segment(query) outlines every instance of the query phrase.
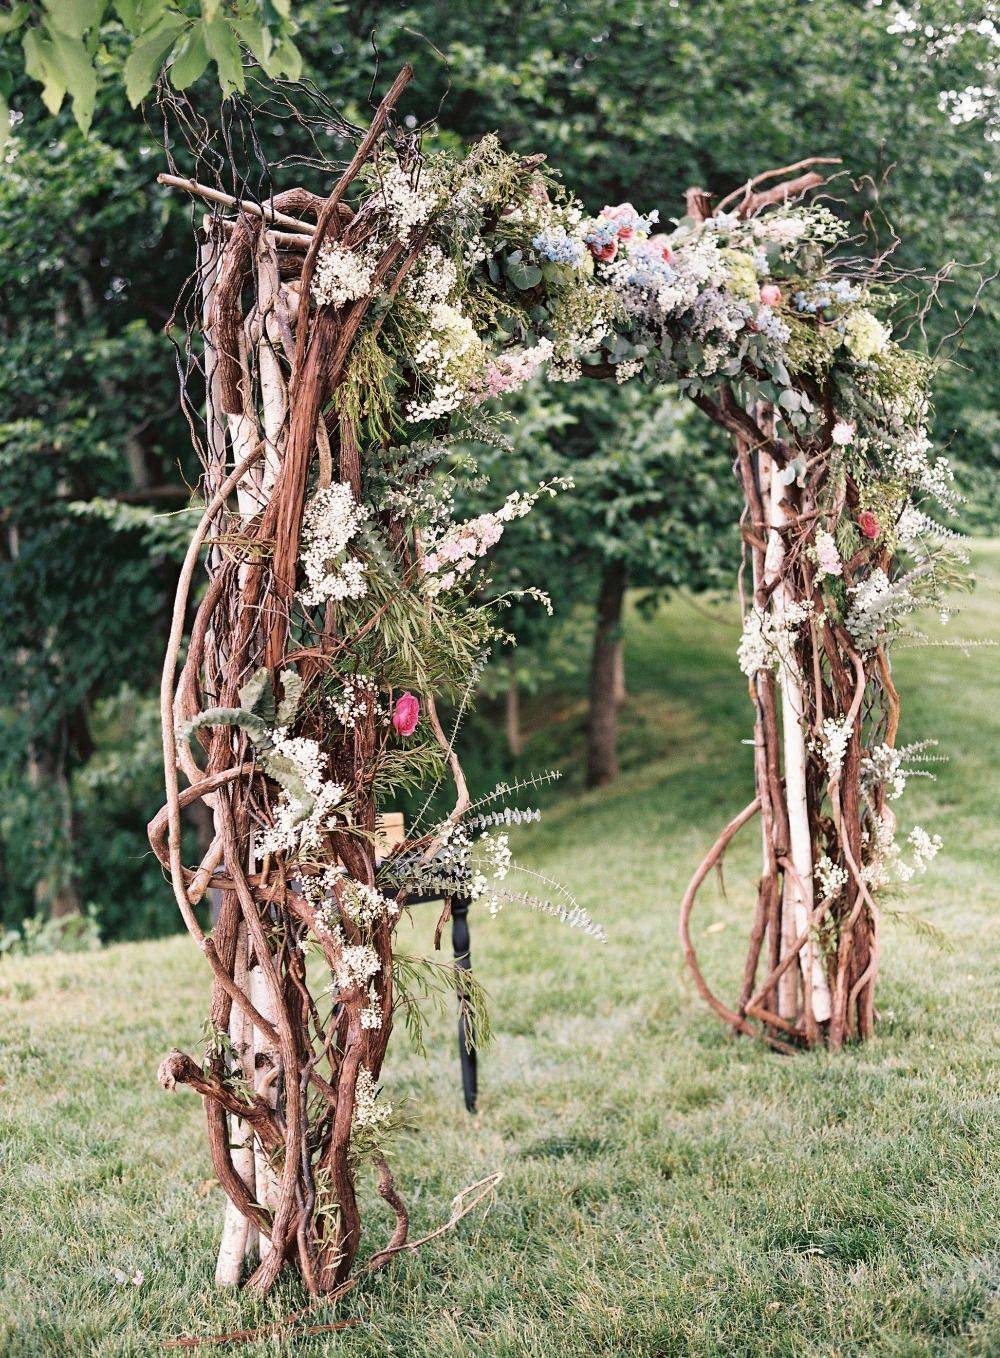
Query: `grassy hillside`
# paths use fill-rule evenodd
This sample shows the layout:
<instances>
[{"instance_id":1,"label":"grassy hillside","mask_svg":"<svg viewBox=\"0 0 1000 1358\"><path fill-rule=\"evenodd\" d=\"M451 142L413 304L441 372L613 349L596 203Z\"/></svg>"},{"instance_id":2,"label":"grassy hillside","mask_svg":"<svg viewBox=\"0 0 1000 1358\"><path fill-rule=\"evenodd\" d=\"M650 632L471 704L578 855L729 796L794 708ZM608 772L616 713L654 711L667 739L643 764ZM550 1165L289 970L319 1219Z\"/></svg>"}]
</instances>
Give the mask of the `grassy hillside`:
<instances>
[{"instance_id":1,"label":"grassy hillside","mask_svg":"<svg viewBox=\"0 0 1000 1358\"><path fill-rule=\"evenodd\" d=\"M474 919L474 961L491 994L498 1041L482 1060L482 1114L471 1120L461 1108L451 1014L432 1020L429 1061L418 1059L400 1032L384 1081L389 1098L412 1101L422 1129L400 1143L394 1161L419 1234L446 1218L452 1193L497 1168L506 1174L491 1210L354 1291L343 1311L362 1323L341 1335L273 1338L241 1347L244 1354L461 1356L712 1355L718 1358L910 1358L1000 1354L996 1312L998 1177L987 1156L996 1110L992 1043L1000 866L1000 693L995 650L924 649L899 655L905 739L937 737L951 758L936 783L912 783L901 816L945 835L945 850L905 906L943 932L943 945L905 916L886 921L878 1038L864 1049L783 1059L728 1035L700 1004L680 966L675 911L688 874L718 829L749 797L748 707L733 660L737 631L732 611L678 600L652 623L630 620L625 776L613 790L564 797L519 844L525 862L566 882L610 931L606 947L510 907L496 920ZM211 1176L196 1099L158 1090L155 1065L172 1044L198 1048L207 974L190 943L181 938L82 955L0 963L3 1191L0 1351L8 1358L153 1354L164 1337L266 1322L299 1302L292 1286L266 1303L217 1296L210 1283L222 1197ZM709 973L733 989L742 959L757 848L752 831L726 862L726 894L710 883L694 924ZM979 551L982 587L944 637L1000 637L1000 543ZM565 724L538 732L533 752L544 757L580 717L572 697L536 710ZM432 919L418 913L411 947L428 948Z\"/></svg>"}]
</instances>

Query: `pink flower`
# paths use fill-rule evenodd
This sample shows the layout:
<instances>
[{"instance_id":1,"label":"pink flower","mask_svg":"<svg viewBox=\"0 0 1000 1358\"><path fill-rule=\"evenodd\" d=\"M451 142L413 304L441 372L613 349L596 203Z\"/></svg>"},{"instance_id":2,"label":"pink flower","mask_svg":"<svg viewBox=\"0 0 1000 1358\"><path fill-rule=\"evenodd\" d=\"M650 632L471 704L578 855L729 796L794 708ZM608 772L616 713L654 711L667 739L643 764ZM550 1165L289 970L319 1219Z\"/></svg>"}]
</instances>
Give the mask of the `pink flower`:
<instances>
[{"instance_id":1,"label":"pink flower","mask_svg":"<svg viewBox=\"0 0 1000 1358\"><path fill-rule=\"evenodd\" d=\"M879 521L873 512L865 510L858 515L857 521L862 532L868 539L874 539L878 537L880 533L880 528Z\"/></svg>"},{"instance_id":2,"label":"pink flower","mask_svg":"<svg viewBox=\"0 0 1000 1358\"><path fill-rule=\"evenodd\" d=\"M659 233L650 237L647 243L649 250L660 257L664 263L671 263L673 259L673 252L665 234Z\"/></svg>"},{"instance_id":3,"label":"pink flower","mask_svg":"<svg viewBox=\"0 0 1000 1358\"><path fill-rule=\"evenodd\" d=\"M773 307L780 305L782 298L781 290L775 283L766 283L759 288L759 298L762 305Z\"/></svg>"},{"instance_id":4,"label":"pink flower","mask_svg":"<svg viewBox=\"0 0 1000 1358\"><path fill-rule=\"evenodd\" d=\"M616 256L619 242L615 239L602 246L600 246L595 243L589 243L589 249L596 260L607 262L613 260Z\"/></svg>"},{"instance_id":5,"label":"pink flower","mask_svg":"<svg viewBox=\"0 0 1000 1358\"><path fill-rule=\"evenodd\" d=\"M605 206L600 214L603 218L612 222L616 225L620 240L627 241L631 240L635 232L635 224L638 218L638 214L632 203L625 203L615 206Z\"/></svg>"},{"instance_id":6,"label":"pink flower","mask_svg":"<svg viewBox=\"0 0 1000 1358\"><path fill-rule=\"evenodd\" d=\"M392 724L397 733L404 737L410 736L416 728L420 713L420 702L412 693L404 692L396 701L392 719Z\"/></svg>"}]
</instances>

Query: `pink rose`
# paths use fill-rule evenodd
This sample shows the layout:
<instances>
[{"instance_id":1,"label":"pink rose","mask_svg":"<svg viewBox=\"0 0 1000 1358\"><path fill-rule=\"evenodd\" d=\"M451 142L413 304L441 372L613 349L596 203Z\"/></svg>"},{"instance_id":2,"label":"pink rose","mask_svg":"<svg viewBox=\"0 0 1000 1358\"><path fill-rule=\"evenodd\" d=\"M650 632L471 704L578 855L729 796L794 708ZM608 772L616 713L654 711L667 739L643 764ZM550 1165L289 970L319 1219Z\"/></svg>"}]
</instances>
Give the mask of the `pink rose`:
<instances>
[{"instance_id":1,"label":"pink rose","mask_svg":"<svg viewBox=\"0 0 1000 1358\"><path fill-rule=\"evenodd\" d=\"M766 306L773 307L780 305L782 298L781 290L775 283L766 283L760 287L759 292L760 303Z\"/></svg>"},{"instance_id":2,"label":"pink rose","mask_svg":"<svg viewBox=\"0 0 1000 1358\"><path fill-rule=\"evenodd\" d=\"M638 215L635 209L631 203L625 203L615 206L605 206L602 211L601 216L615 224L620 238L623 242L631 240L634 234L634 224Z\"/></svg>"},{"instance_id":3,"label":"pink rose","mask_svg":"<svg viewBox=\"0 0 1000 1358\"><path fill-rule=\"evenodd\" d=\"M858 516L857 521L862 532L868 539L874 539L878 537L880 533L880 527L879 522L875 514L870 511L862 511Z\"/></svg>"},{"instance_id":4,"label":"pink rose","mask_svg":"<svg viewBox=\"0 0 1000 1358\"><path fill-rule=\"evenodd\" d=\"M416 728L420 713L420 704L418 699L409 692L404 692L396 701L392 719L392 724L397 733L404 737L410 736Z\"/></svg>"}]
</instances>

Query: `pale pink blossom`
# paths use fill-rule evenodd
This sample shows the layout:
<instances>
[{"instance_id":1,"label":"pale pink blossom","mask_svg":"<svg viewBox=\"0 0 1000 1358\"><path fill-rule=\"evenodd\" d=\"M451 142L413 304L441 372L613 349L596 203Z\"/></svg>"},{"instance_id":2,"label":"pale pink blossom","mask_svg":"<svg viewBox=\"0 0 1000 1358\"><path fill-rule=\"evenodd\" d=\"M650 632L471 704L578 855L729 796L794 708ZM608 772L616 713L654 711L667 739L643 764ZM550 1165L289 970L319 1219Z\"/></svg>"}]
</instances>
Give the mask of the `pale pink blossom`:
<instances>
[{"instance_id":1,"label":"pale pink blossom","mask_svg":"<svg viewBox=\"0 0 1000 1358\"><path fill-rule=\"evenodd\" d=\"M759 298L762 305L772 307L780 305L782 298L782 294L780 288L775 283L766 283L760 286L759 293Z\"/></svg>"}]
</instances>

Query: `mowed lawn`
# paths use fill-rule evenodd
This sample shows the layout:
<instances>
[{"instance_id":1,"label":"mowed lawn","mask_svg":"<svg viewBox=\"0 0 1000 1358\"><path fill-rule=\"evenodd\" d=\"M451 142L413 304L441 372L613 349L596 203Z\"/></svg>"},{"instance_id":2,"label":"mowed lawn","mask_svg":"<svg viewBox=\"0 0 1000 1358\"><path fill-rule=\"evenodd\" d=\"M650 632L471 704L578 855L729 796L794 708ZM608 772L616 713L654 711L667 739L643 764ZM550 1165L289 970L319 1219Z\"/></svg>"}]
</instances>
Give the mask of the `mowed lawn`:
<instances>
[{"instance_id":1,"label":"mowed lawn","mask_svg":"<svg viewBox=\"0 0 1000 1358\"><path fill-rule=\"evenodd\" d=\"M517 907L473 922L475 964L491 995L497 1042L483 1058L481 1114L471 1119L461 1105L452 1014L431 1018L429 1060L417 1057L400 1029L384 1078L386 1096L409 1104L419 1130L403 1137L392 1157L418 1235L446 1220L453 1193L496 1169L505 1174L491 1208L354 1290L338 1313L360 1322L345 1332L305 1338L293 1328L238 1349L252 1355L544 1356L641 1355L867 1358L1000 1354L996 1068L994 1058L1000 881L1000 654L990 649L931 648L898 653L906 741L935 736L950 759L935 782L913 782L900 812L904 833L915 821L945 836L945 851L885 926L878 1037L865 1048L784 1059L728 1034L701 1004L681 967L675 916L688 875L723 823L750 798L749 707L733 657L738 632L731 607L677 599L652 622L630 619L624 777L615 788L586 796L569 790L517 844L524 862L565 882L610 932L606 947ZM155 1066L173 1043L198 1051L208 972L185 937L98 953L0 962L2 1183L0 1349L5 1358L155 1354L163 1338L268 1323L301 1303L293 1283L265 1302L215 1293L211 1280L223 1197L212 1179L197 1099L158 1089ZM731 995L743 960L758 842L752 826L726 862L725 888L708 883L693 926L708 972ZM980 589L946 629L929 622L935 639L1000 637L1000 543L977 548ZM532 739L525 765L580 728L580 703L572 697L535 706L563 724ZM368 1247L384 1241L388 1222L370 1194ZM429 948L432 918L421 911L405 947Z\"/></svg>"}]
</instances>

